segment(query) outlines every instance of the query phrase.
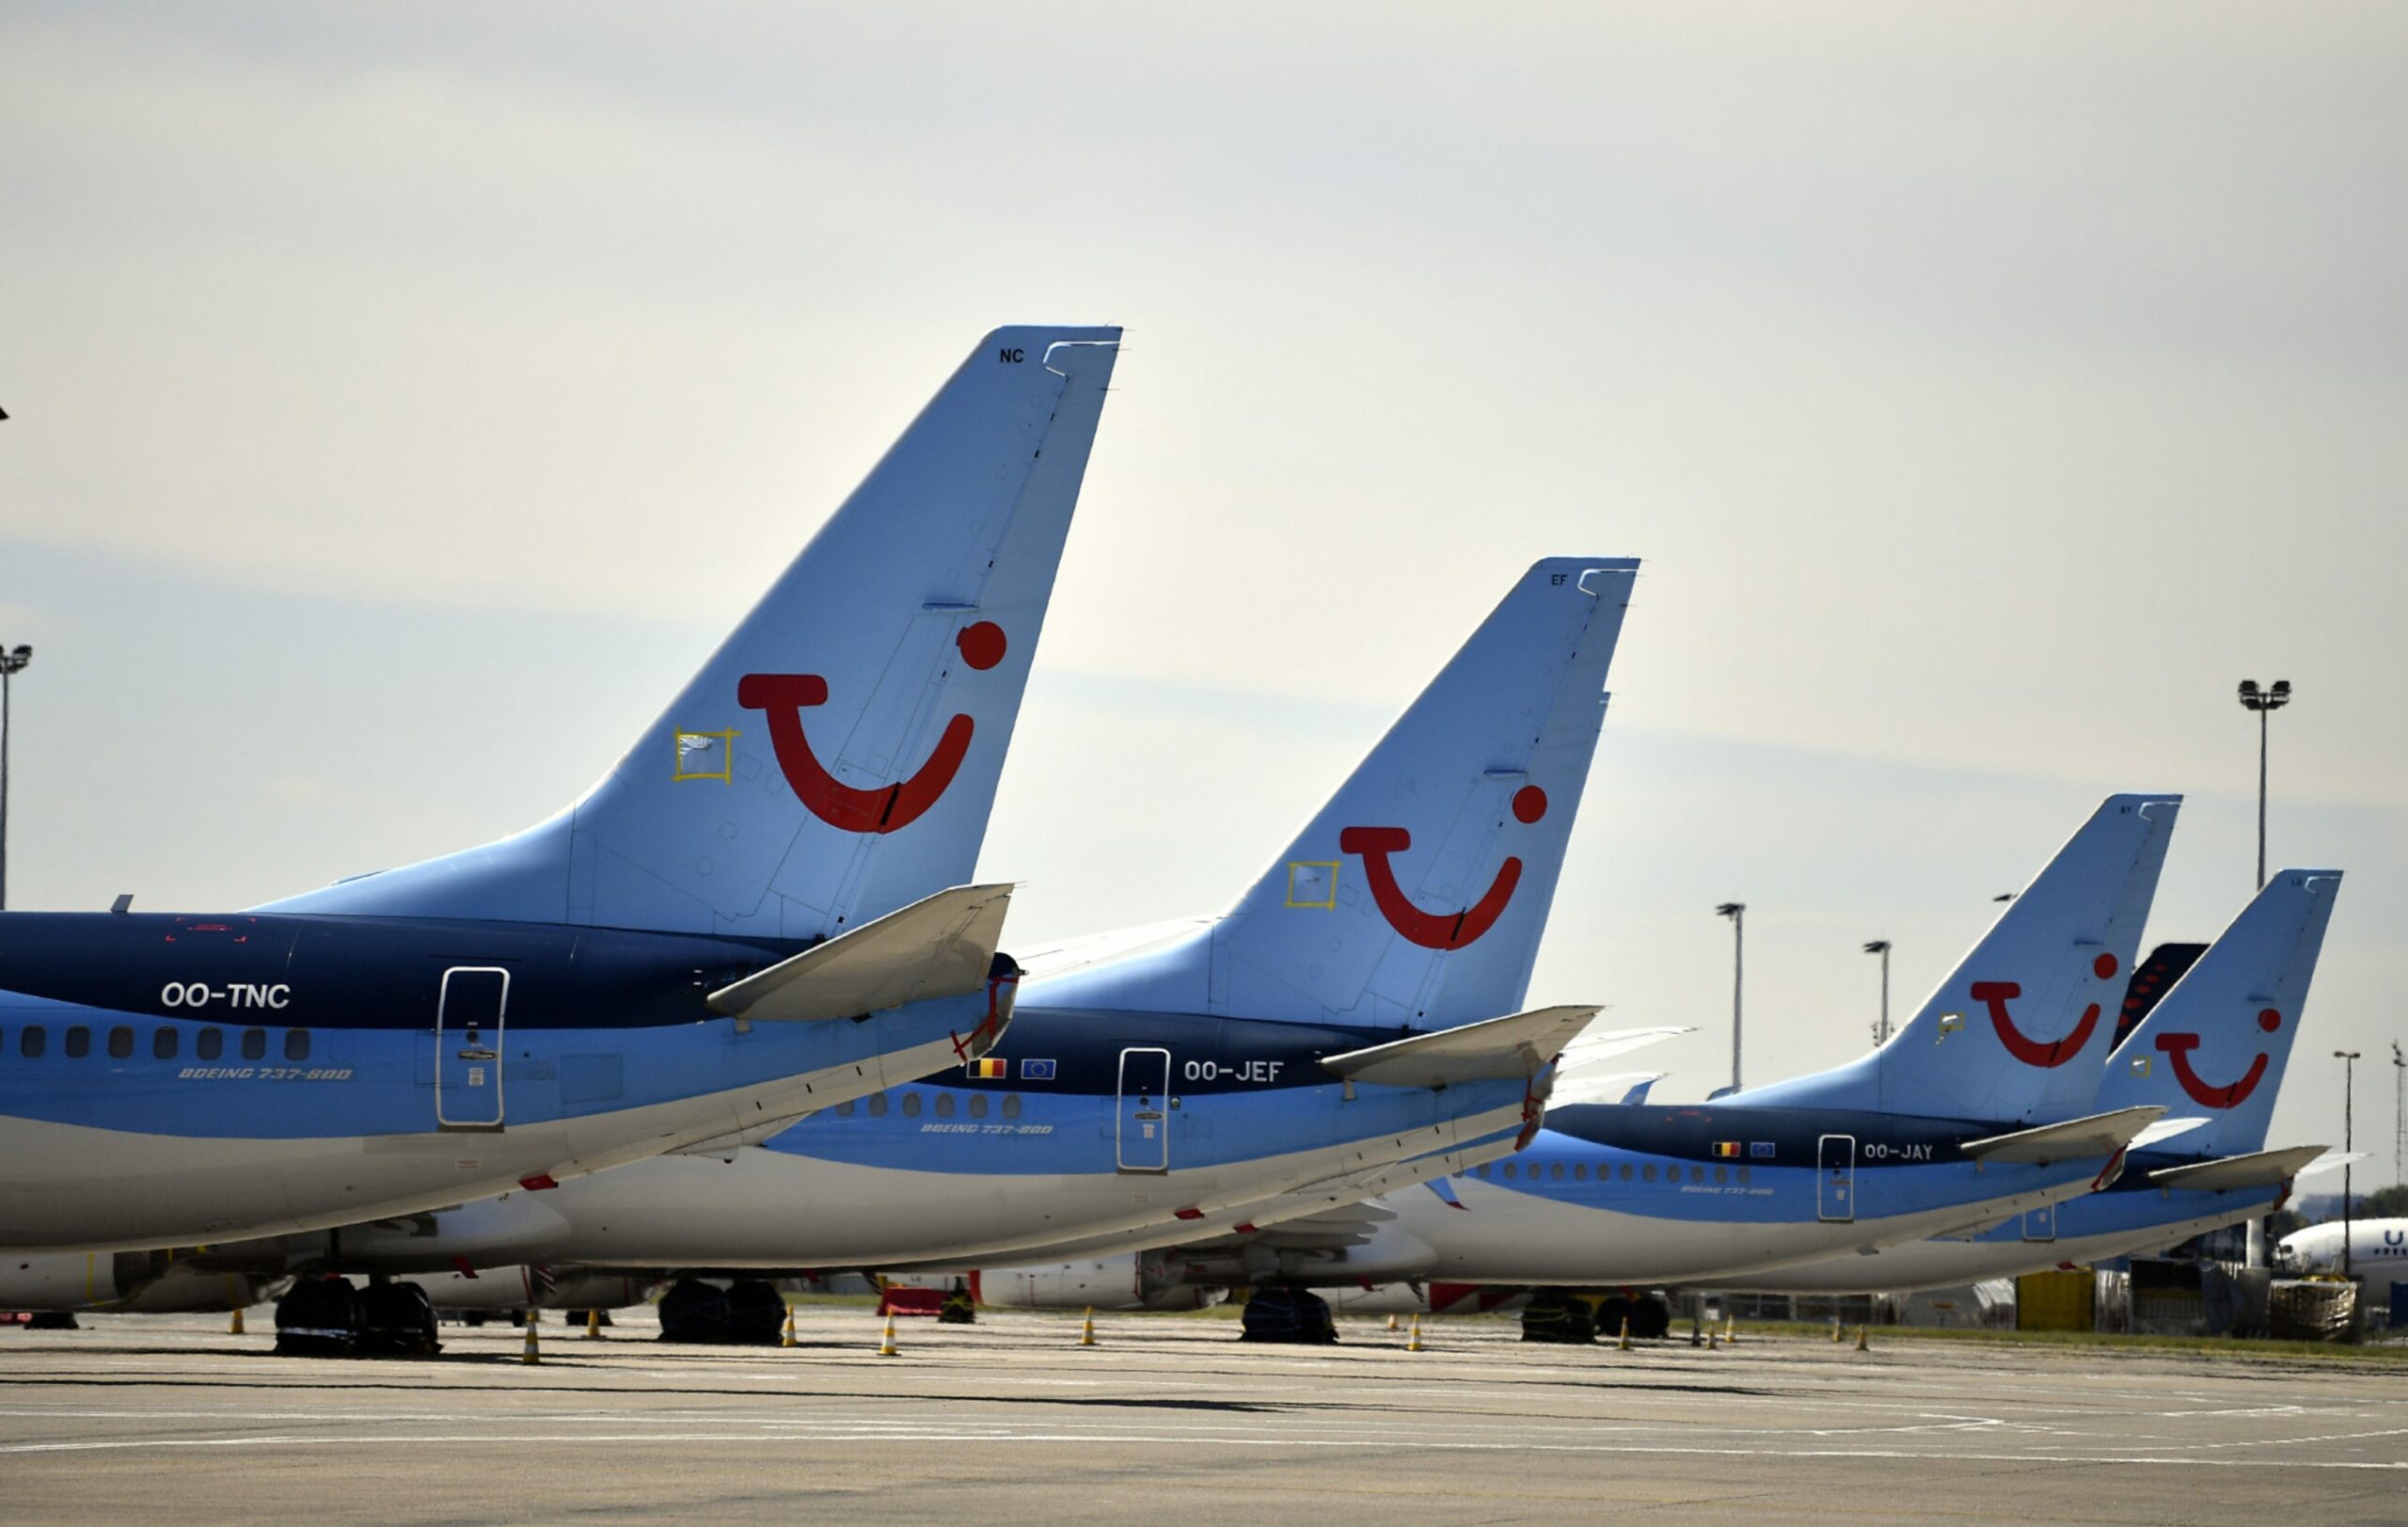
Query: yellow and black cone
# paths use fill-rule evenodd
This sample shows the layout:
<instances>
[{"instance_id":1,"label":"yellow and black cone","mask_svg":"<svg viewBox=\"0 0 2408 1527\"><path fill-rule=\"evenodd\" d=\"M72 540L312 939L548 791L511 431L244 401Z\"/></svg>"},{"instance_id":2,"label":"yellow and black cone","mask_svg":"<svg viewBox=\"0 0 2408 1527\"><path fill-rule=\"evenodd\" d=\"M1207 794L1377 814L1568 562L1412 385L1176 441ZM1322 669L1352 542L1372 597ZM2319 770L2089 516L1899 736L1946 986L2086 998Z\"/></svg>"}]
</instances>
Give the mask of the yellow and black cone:
<instances>
[{"instance_id":1,"label":"yellow and black cone","mask_svg":"<svg viewBox=\"0 0 2408 1527\"><path fill-rule=\"evenodd\" d=\"M534 1312L530 1310L525 1320L521 1360L523 1365L535 1365L541 1362L537 1320Z\"/></svg>"},{"instance_id":2,"label":"yellow and black cone","mask_svg":"<svg viewBox=\"0 0 2408 1527\"><path fill-rule=\"evenodd\" d=\"M1421 1336L1419 1317L1417 1312L1412 1318L1405 1350L1409 1352L1420 1352L1425 1350Z\"/></svg>"},{"instance_id":3,"label":"yellow and black cone","mask_svg":"<svg viewBox=\"0 0 2408 1527\"><path fill-rule=\"evenodd\" d=\"M1844 1340L1844 1328L1840 1317L1834 1315L1831 1322L1831 1334L1830 1339L1833 1344L1840 1344Z\"/></svg>"},{"instance_id":4,"label":"yellow and black cone","mask_svg":"<svg viewBox=\"0 0 2408 1527\"><path fill-rule=\"evenodd\" d=\"M896 1344L896 1336L894 1316L890 1313L886 1318L881 1341L877 1355L882 1358L892 1357L899 1355L899 1348Z\"/></svg>"},{"instance_id":5,"label":"yellow and black cone","mask_svg":"<svg viewBox=\"0 0 2408 1527\"><path fill-rule=\"evenodd\" d=\"M1721 1345L1720 1333L1708 1328L1705 1344L1707 1350L1719 1350Z\"/></svg>"},{"instance_id":6,"label":"yellow and black cone","mask_svg":"<svg viewBox=\"0 0 2408 1527\"><path fill-rule=\"evenodd\" d=\"M1856 1345L1856 1350L1861 1352L1869 1351L1869 1325L1860 1327L1859 1336Z\"/></svg>"},{"instance_id":7,"label":"yellow and black cone","mask_svg":"<svg viewBox=\"0 0 2408 1527\"><path fill-rule=\"evenodd\" d=\"M1095 1330L1092 1307L1086 1307L1083 1322L1082 1331L1078 1344L1085 1346L1094 1346L1098 1344Z\"/></svg>"},{"instance_id":8,"label":"yellow and black cone","mask_svg":"<svg viewBox=\"0 0 2408 1527\"><path fill-rule=\"evenodd\" d=\"M1626 1314L1622 1320L1619 1338L1617 1344L1617 1350L1629 1351L1633 1349L1629 1318Z\"/></svg>"},{"instance_id":9,"label":"yellow and black cone","mask_svg":"<svg viewBox=\"0 0 2408 1527\"><path fill-rule=\"evenodd\" d=\"M1735 1323L1735 1316L1727 1316L1724 1333L1724 1345L1736 1346Z\"/></svg>"},{"instance_id":10,"label":"yellow and black cone","mask_svg":"<svg viewBox=\"0 0 2408 1527\"><path fill-rule=\"evenodd\" d=\"M589 1310L585 1334L586 1340L600 1340L605 1339L601 1324L602 1312L597 1308Z\"/></svg>"},{"instance_id":11,"label":"yellow and black cone","mask_svg":"<svg viewBox=\"0 0 2408 1527\"><path fill-rule=\"evenodd\" d=\"M1402 1328L1400 1318L1398 1314L1391 1312L1388 1317L1386 1328L1392 1333Z\"/></svg>"},{"instance_id":12,"label":"yellow and black cone","mask_svg":"<svg viewBox=\"0 0 2408 1527\"><path fill-rule=\"evenodd\" d=\"M796 1323L793 1308L788 1306L781 1344L783 1348L793 1348L797 1346Z\"/></svg>"},{"instance_id":13,"label":"yellow and black cone","mask_svg":"<svg viewBox=\"0 0 2408 1527\"><path fill-rule=\"evenodd\" d=\"M240 1336L246 1334L244 1311L238 1307L232 1312L230 1328L230 1335Z\"/></svg>"}]
</instances>

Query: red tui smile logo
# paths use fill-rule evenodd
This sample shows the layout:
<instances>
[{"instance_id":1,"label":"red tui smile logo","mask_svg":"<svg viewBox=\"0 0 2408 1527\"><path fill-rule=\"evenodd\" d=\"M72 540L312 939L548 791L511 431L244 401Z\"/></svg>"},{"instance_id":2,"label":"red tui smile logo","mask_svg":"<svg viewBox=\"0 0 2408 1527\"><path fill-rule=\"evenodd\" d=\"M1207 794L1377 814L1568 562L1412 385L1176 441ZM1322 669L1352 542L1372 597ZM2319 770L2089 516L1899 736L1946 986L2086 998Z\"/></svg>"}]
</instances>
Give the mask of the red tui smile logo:
<instances>
[{"instance_id":1,"label":"red tui smile logo","mask_svg":"<svg viewBox=\"0 0 2408 1527\"><path fill-rule=\"evenodd\" d=\"M1429 913L1415 905L1400 885L1389 856L1411 849L1411 834L1402 827L1355 827L1340 831L1339 851L1360 856L1374 901L1394 931L1417 946L1440 950L1457 949L1475 942L1493 927L1509 904L1522 874L1523 863L1517 856L1506 856L1489 888L1470 906L1458 912ZM1545 791L1536 786L1526 786L1513 796L1512 809L1515 819L1527 824L1542 819L1548 805Z\"/></svg>"},{"instance_id":2,"label":"red tui smile logo","mask_svg":"<svg viewBox=\"0 0 2408 1527\"><path fill-rule=\"evenodd\" d=\"M2236 1107L2248 1099L2270 1067L2270 1056L2263 1052L2258 1054L2239 1080L2225 1086L2210 1085L2194 1071L2190 1053L2201 1044L2200 1035L2182 1033L2165 1033L2156 1039L2155 1047L2168 1057L2169 1065L2184 1092L2199 1105L2222 1110ZM2261 1030L2270 1033L2280 1027L2281 1018L2277 1010L2269 1007L2258 1013L2257 1022Z\"/></svg>"},{"instance_id":3,"label":"red tui smile logo","mask_svg":"<svg viewBox=\"0 0 2408 1527\"><path fill-rule=\"evenodd\" d=\"M2042 1070L2061 1066L2081 1052L2096 1027L2102 1010L2097 1002L2090 1003L2070 1033L2056 1042L2036 1041L2021 1033L2009 1012L2007 1003L2022 994L2020 983L2011 981L1981 981L1972 983L1969 991L1973 1000L1985 1005L2000 1042L2018 1061ZM2120 966L2113 954L2101 953L2093 962L2094 975L2101 980L2113 977Z\"/></svg>"},{"instance_id":4,"label":"red tui smile logo","mask_svg":"<svg viewBox=\"0 0 2408 1527\"><path fill-rule=\"evenodd\" d=\"M834 778L818 760L802 724L801 710L827 703L829 692L825 678L815 675L749 674L739 680L736 698L740 708L764 711L779 766L796 797L826 824L849 832L884 834L900 830L927 812L943 797L965 759L974 729L974 718L962 713L952 715L924 765L908 778L883 787L864 789L846 785ZM994 623L980 621L959 631L955 642L968 666L980 671L993 667L1006 654L1006 635Z\"/></svg>"}]
</instances>

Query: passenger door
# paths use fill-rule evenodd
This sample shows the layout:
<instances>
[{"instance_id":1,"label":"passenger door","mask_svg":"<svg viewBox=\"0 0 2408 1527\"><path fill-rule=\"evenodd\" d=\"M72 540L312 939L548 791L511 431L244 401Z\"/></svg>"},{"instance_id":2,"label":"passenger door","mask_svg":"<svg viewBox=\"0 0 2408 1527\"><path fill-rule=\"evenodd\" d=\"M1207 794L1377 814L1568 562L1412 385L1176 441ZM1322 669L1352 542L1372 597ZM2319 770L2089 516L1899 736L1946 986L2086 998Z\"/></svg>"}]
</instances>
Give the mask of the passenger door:
<instances>
[{"instance_id":1,"label":"passenger door","mask_svg":"<svg viewBox=\"0 0 2408 1527\"><path fill-rule=\"evenodd\" d=\"M1117 1148L1117 1169L1126 1172L1166 1172L1169 1169L1168 1095L1171 1058L1166 1048L1140 1047L1122 1050L1119 1066Z\"/></svg>"},{"instance_id":2,"label":"passenger door","mask_svg":"<svg viewBox=\"0 0 2408 1527\"><path fill-rule=\"evenodd\" d=\"M459 966L446 970L441 979L436 1026L436 1111L439 1128L499 1130L504 1124L502 1054L509 983L509 971L497 967Z\"/></svg>"},{"instance_id":3,"label":"passenger door","mask_svg":"<svg viewBox=\"0 0 2408 1527\"><path fill-rule=\"evenodd\" d=\"M1854 1184L1856 1137L1846 1135L1823 1135L1818 1145L1818 1219L1827 1222L1853 1222L1855 1216Z\"/></svg>"}]
</instances>

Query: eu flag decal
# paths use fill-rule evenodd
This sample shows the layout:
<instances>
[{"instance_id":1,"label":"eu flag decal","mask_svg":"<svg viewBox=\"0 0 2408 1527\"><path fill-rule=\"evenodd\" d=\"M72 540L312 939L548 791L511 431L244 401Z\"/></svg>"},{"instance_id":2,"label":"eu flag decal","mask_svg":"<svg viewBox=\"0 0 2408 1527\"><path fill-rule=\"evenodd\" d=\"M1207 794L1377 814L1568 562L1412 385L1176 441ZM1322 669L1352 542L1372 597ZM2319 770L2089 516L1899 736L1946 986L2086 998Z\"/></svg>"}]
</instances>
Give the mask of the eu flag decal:
<instances>
[{"instance_id":1,"label":"eu flag decal","mask_svg":"<svg viewBox=\"0 0 2408 1527\"><path fill-rule=\"evenodd\" d=\"M1024 1058L1021 1063L1021 1076L1023 1081L1054 1081L1056 1076L1056 1061L1052 1058Z\"/></svg>"},{"instance_id":2,"label":"eu flag decal","mask_svg":"<svg viewBox=\"0 0 2408 1527\"><path fill-rule=\"evenodd\" d=\"M1750 1156L1754 1159L1772 1159L1776 1153L1774 1141L1755 1141L1750 1143Z\"/></svg>"}]
</instances>

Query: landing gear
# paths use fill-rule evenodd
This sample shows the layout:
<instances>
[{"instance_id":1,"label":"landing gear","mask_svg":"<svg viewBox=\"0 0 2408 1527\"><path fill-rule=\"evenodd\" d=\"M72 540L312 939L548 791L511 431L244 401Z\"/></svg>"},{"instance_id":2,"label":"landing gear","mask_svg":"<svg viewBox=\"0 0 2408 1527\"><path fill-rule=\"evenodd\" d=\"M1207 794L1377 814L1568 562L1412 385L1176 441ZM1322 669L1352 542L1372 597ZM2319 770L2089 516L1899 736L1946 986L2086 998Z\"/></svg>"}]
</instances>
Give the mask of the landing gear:
<instances>
[{"instance_id":1,"label":"landing gear","mask_svg":"<svg viewBox=\"0 0 2408 1527\"><path fill-rule=\"evenodd\" d=\"M1253 1290L1242 1314L1242 1341L1300 1344L1334 1344L1339 1339L1328 1303L1300 1285L1274 1284Z\"/></svg>"},{"instance_id":2,"label":"landing gear","mask_svg":"<svg viewBox=\"0 0 2408 1527\"><path fill-rule=\"evenodd\" d=\"M1522 1341L1565 1344L1585 1344L1594 1341L1599 1324L1587 1299L1556 1289L1539 1289L1521 1315Z\"/></svg>"},{"instance_id":3,"label":"landing gear","mask_svg":"<svg viewBox=\"0 0 2408 1527\"><path fill-rule=\"evenodd\" d=\"M1660 1339L1669 1333L1672 1317L1669 1303L1660 1296L1650 1295L1632 1299L1631 1325L1634 1337L1645 1339Z\"/></svg>"},{"instance_id":4,"label":"landing gear","mask_svg":"<svg viewBox=\"0 0 2408 1527\"><path fill-rule=\"evenodd\" d=\"M80 1327L71 1312L44 1311L29 1312L24 1323L27 1330L78 1330Z\"/></svg>"},{"instance_id":5,"label":"landing gear","mask_svg":"<svg viewBox=\"0 0 2408 1527\"><path fill-rule=\"evenodd\" d=\"M323 1357L348 1357L355 1353L361 1326L359 1296L350 1283L338 1276L301 1279L277 1301L276 1309L277 1335L274 1351L278 1356Z\"/></svg>"},{"instance_id":6,"label":"landing gear","mask_svg":"<svg viewBox=\"0 0 2408 1527\"><path fill-rule=\"evenodd\" d=\"M659 1302L660 1341L698 1344L780 1345L787 1312L784 1299L772 1283L759 1279L737 1280L725 1289L697 1279L677 1279Z\"/></svg>"},{"instance_id":7,"label":"landing gear","mask_svg":"<svg viewBox=\"0 0 2408 1527\"><path fill-rule=\"evenodd\" d=\"M432 1301L416 1282L393 1282L375 1278L358 1296L360 1321L354 1352L362 1356L435 1356L441 1350Z\"/></svg>"}]
</instances>

